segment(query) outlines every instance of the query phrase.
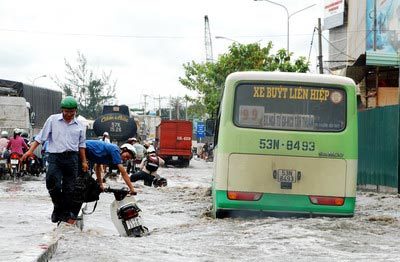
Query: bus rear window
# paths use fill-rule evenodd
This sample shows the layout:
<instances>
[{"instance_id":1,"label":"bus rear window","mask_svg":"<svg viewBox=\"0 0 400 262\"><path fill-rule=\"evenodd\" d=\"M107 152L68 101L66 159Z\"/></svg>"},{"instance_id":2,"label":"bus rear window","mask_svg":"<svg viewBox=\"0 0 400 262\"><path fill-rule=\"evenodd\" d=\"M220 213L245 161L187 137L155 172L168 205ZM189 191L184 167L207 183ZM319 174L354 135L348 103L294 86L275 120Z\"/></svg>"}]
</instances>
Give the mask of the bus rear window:
<instances>
[{"instance_id":1,"label":"bus rear window","mask_svg":"<svg viewBox=\"0 0 400 262\"><path fill-rule=\"evenodd\" d=\"M340 131L344 129L346 124L346 94L344 89L329 87L320 87L297 85L281 85L243 84L237 86L235 94L234 115L234 122L236 126L268 129L310 131Z\"/></svg>"}]
</instances>

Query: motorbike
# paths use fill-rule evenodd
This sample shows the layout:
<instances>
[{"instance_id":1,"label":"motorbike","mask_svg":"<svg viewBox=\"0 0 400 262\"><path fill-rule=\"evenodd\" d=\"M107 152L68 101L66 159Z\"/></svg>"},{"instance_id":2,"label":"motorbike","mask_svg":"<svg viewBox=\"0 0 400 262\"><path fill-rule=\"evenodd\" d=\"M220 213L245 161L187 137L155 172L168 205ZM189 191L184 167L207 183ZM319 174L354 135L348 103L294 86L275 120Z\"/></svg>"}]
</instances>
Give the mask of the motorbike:
<instances>
[{"instance_id":1,"label":"motorbike","mask_svg":"<svg viewBox=\"0 0 400 262\"><path fill-rule=\"evenodd\" d=\"M20 168L20 156L19 154L14 152L15 153L11 153L10 158L11 169L10 172L11 177L13 177L13 181L15 182L19 181L24 174L24 170Z\"/></svg>"},{"instance_id":2,"label":"motorbike","mask_svg":"<svg viewBox=\"0 0 400 262\"><path fill-rule=\"evenodd\" d=\"M143 225L143 220L141 214L141 210L138 206L134 197L130 195L128 196L130 190L126 187L113 187L109 186L104 189L104 192L114 194L115 200L111 203L110 207L111 219L114 225L121 236L134 237L141 237L148 234L149 232L148 228Z\"/></svg>"},{"instance_id":3,"label":"motorbike","mask_svg":"<svg viewBox=\"0 0 400 262\"><path fill-rule=\"evenodd\" d=\"M27 167L25 168L27 169L26 171L31 175L35 176L39 176L40 173L42 169L42 164L40 160L35 154L31 154L26 160Z\"/></svg>"},{"instance_id":4,"label":"motorbike","mask_svg":"<svg viewBox=\"0 0 400 262\"><path fill-rule=\"evenodd\" d=\"M8 173L9 173L10 169L9 171L7 160L8 158L9 157L4 154L0 153L0 178L4 178L4 176Z\"/></svg>"}]
</instances>

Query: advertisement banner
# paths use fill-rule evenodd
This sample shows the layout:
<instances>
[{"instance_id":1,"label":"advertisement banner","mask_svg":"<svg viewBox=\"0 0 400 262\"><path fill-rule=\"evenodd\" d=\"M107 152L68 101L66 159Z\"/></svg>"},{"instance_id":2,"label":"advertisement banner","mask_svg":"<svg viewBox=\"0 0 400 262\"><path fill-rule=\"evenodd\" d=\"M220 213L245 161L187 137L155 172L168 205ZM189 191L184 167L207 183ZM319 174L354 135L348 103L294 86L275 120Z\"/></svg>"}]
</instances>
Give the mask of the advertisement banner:
<instances>
[{"instance_id":1,"label":"advertisement banner","mask_svg":"<svg viewBox=\"0 0 400 262\"><path fill-rule=\"evenodd\" d=\"M367 64L386 65L398 65L398 54L400 50L399 40L400 42L400 1L396 0L367 0L366 21L366 40Z\"/></svg>"}]
</instances>

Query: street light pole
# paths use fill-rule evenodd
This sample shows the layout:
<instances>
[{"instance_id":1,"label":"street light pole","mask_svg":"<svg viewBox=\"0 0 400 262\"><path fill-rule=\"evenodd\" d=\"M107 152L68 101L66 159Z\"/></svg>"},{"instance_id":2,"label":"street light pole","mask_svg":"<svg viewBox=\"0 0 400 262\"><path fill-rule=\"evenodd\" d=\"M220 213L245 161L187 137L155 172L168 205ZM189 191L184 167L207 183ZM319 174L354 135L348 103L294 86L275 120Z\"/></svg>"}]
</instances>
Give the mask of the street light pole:
<instances>
[{"instance_id":1,"label":"street light pole","mask_svg":"<svg viewBox=\"0 0 400 262\"><path fill-rule=\"evenodd\" d=\"M216 39L223 39L231 41L236 43L241 44L241 43L233 39L227 37L221 36L215 36Z\"/></svg>"},{"instance_id":2,"label":"street light pole","mask_svg":"<svg viewBox=\"0 0 400 262\"><path fill-rule=\"evenodd\" d=\"M279 3L273 2L275 1L265 0L253 0L256 1L265 1L270 3L273 4L277 5L281 7L286 11L287 17L287 54L289 54L289 32L290 22L289 22L291 17L296 14L307 9L312 7L316 5L317 4L313 4L304 8L301 9L290 14L286 6L283 5Z\"/></svg>"},{"instance_id":3,"label":"street light pole","mask_svg":"<svg viewBox=\"0 0 400 262\"><path fill-rule=\"evenodd\" d=\"M47 75L41 75L41 76L34 78L32 82L32 85L34 85L35 81L40 78L47 77Z\"/></svg>"}]
</instances>

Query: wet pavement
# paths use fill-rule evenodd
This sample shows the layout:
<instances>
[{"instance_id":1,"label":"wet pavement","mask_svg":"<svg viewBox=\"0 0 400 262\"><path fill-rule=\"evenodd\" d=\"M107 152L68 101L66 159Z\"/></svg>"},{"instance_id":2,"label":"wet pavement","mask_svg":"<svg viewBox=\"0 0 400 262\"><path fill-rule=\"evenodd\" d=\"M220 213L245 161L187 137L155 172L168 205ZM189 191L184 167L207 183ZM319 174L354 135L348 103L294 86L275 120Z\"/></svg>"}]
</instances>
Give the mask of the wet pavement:
<instances>
[{"instance_id":1,"label":"wet pavement","mask_svg":"<svg viewBox=\"0 0 400 262\"><path fill-rule=\"evenodd\" d=\"M50 216L52 209L52 203L45 187L44 176L38 177L24 177L22 181L14 182L11 180L0 180L0 227L1 231L0 238L1 261L48 261L51 256L56 250L58 240L63 233L61 229L57 229L56 224L50 222Z\"/></svg>"}]
</instances>

